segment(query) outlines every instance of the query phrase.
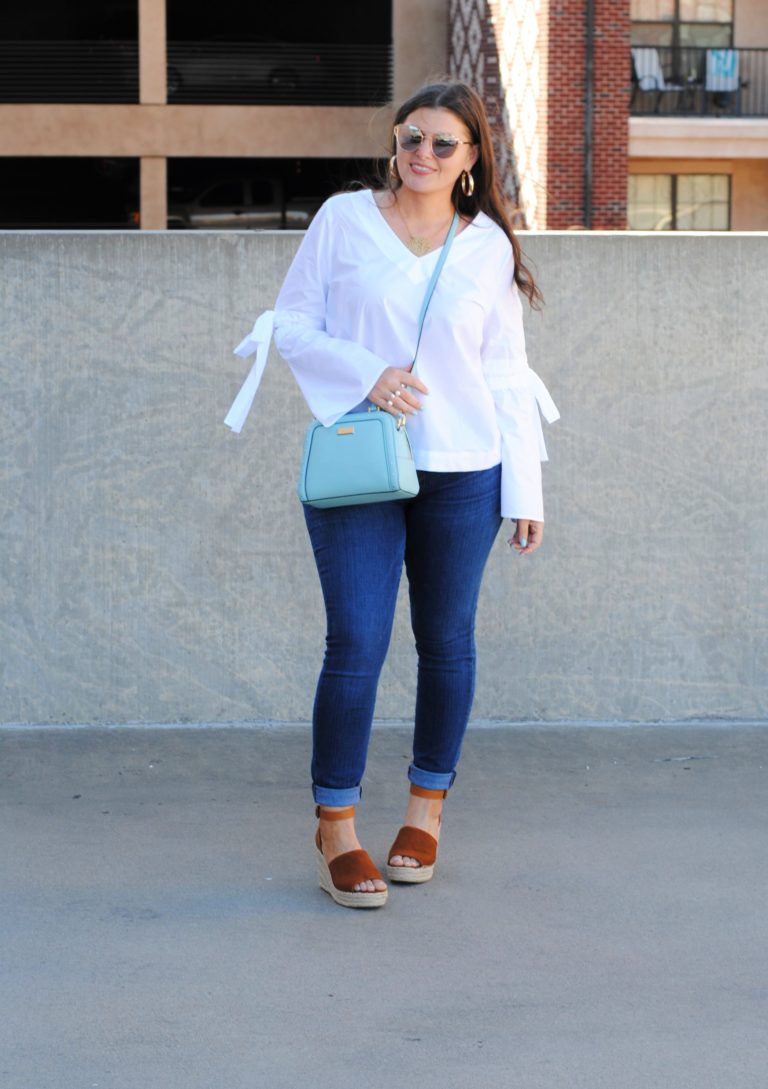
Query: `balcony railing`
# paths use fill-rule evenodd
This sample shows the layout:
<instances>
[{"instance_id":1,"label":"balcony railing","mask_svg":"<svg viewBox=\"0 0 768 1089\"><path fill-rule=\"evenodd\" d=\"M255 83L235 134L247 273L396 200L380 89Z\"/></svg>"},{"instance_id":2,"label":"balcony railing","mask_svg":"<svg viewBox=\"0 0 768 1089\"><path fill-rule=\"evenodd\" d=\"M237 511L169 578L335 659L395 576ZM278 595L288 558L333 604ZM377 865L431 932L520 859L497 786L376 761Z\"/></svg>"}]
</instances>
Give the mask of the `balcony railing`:
<instances>
[{"instance_id":1,"label":"balcony railing","mask_svg":"<svg viewBox=\"0 0 768 1089\"><path fill-rule=\"evenodd\" d=\"M138 49L136 41L59 41L0 41L0 103L138 103Z\"/></svg>"},{"instance_id":2,"label":"balcony railing","mask_svg":"<svg viewBox=\"0 0 768 1089\"><path fill-rule=\"evenodd\" d=\"M631 114L636 115L680 115L758 117L768 116L768 48L746 48L658 47L641 46L632 48L632 87Z\"/></svg>"},{"instance_id":3,"label":"balcony railing","mask_svg":"<svg viewBox=\"0 0 768 1089\"><path fill-rule=\"evenodd\" d=\"M392 47L387 44L354 44L202 41L198 42L169 42L168 47L168 101L172 103L191 103L366 106L386 104L392 96Z\"/></svg>"}]
</instances>

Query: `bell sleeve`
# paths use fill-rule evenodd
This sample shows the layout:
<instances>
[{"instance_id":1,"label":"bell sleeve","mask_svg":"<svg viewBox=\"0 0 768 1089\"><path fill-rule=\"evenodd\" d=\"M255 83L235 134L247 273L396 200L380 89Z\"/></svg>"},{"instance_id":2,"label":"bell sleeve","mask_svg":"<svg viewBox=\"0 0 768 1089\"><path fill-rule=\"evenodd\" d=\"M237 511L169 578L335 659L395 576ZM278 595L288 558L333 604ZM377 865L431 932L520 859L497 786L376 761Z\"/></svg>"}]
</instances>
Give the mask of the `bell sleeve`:
<instances>
[{"instance_id":1,"label":"bell sleeve","mask_svg":"<svg viewBox=\"0 0 768 1089\"><path fill-rule=\"evenodd\" d=\"M235 354L247 358L256 351L256 360L224 422L234 430L241 430L261 379L272 335L278 350L290 367L313 415L325 426L331 426L341 415L363 402L388 363L358 343L328 334L326 323L327 297L334 264L334 237L347 226L339 222L340 214L335 206L337 198L331 198L321 208L308 228L285 278L273 311L267 311L258 318L251 332L235 349Z\"/></svg>"},{"instance_id":2,"label":"bell sleeve","mask_svg":"<svg viewBox=\"0 0 768 1089\"><path fill-rule=\"evenodd\" d=\"M502 286L486 319L482 351L482 363L484 378L492 394L501 441L502 482L501 487L501 515L513 519L526 518L543 522L543 505L541 463L547 459L541 421L542 415L550 424L559 418L559 413L544 383L528 365L524 340L522 306L519 290L512 280L513 268L511 254L501 275Z\"/></svg>"}]
</instances>

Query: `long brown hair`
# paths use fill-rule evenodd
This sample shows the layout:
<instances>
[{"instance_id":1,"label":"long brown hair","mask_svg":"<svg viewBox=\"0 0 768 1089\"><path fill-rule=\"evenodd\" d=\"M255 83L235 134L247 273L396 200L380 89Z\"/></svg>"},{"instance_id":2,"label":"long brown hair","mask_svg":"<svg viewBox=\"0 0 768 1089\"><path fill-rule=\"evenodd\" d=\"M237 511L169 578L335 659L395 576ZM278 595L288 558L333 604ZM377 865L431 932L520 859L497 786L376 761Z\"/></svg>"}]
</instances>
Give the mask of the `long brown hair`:
<instances>
[{"instance_id":1,"label":"long brown hair","mask_svg":"<svg viewBox=\"0 0 768 1089\"><path fill-rule=\"evenodd\" d=\"M403 123L410 114L420 108L445 109L455 114L466 126L479 150L478 158L472 169L475 187L471 196L464 195L458 178L452 193L452 204L463 217L473 218L480 210L488 215L506 234L512 246L515 265L514 280L533 308L538 309L544 300L531 273L522 260L522 250L512 227L506 204L499 185L491 131L483 102L477 93L465 83L458 81L446 81L426 85L399 106L394 121L395 125ZM387 184L393 193L403 184L399 176L388 171ZM392 152L396 154L396 141L393 133Z\"/></svg>"}]
</instances>

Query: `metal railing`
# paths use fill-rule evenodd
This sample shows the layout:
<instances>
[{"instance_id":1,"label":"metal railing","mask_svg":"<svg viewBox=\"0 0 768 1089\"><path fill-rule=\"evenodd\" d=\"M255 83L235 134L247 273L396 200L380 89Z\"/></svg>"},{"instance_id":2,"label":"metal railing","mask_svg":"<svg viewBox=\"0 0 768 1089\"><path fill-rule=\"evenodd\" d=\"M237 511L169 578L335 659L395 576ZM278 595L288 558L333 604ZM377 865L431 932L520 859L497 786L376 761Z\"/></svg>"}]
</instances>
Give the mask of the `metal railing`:
<instances>
[{"instance_id":1,"label":"metal railing","mask_svg":"<svg viewBox=\"0 0 768 1089\"><path fill-rule=\"evenodd\" d=\"M139 91L138 68L138 47L136 41L25 41L0 41L0 103L137 103Z\"/></svg>"},{"instance_id":2,"label":"metal railing","mask_svg":"<svg viewBox=\"0 0 768 1089\"><path fill-rule=\"evenodd\" d=\"M636 115L679 115L761 117L768 116L768 48L746 48L662 47L638 46L632 48L632 85L631 114Z\"/></svg>"},{"instance_id":3,"label":"metal railing","mask_svg":"<svg viewBox=\"0 0 768 1089\"><path fill-rule=\"evenodd\" d=\"M366 106L386 104L392 97L392 47L388 44L365 44L201 41L201 42L168 42L168 102L175 103L277 104Z\"/></svg>"}]
</instances>

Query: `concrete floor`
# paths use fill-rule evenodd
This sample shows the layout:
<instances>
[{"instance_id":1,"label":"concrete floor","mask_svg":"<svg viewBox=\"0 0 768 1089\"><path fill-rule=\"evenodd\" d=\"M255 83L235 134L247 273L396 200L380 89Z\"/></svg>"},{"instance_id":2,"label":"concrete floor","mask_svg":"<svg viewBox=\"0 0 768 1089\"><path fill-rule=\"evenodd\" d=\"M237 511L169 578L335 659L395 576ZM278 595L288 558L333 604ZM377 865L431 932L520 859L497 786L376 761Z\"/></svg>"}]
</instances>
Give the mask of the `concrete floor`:
<instances>
[{"instance_id":1,"label":"concrete floor","mask_svg":"<svg viewBox=\"0 0 768 1089\"><path fill-rule=\"evenodd\" d=\"M392 888L386 908L362 913L339 908L314 884L313 813L305 778L309 741L307 728L137 727L0 730L2 968L0 974L0 1085L5 1089L344 1089L361 1084L399 1089L764 1089L768 1081L768 852L766 848L768 729L752 723L718 726L514 726L471 729L446 817L437 876L428 886ZM374 732L359 830L368 850L381 862L402 814L408 731L386 726Z\"/></svg>"}]
</instances>

